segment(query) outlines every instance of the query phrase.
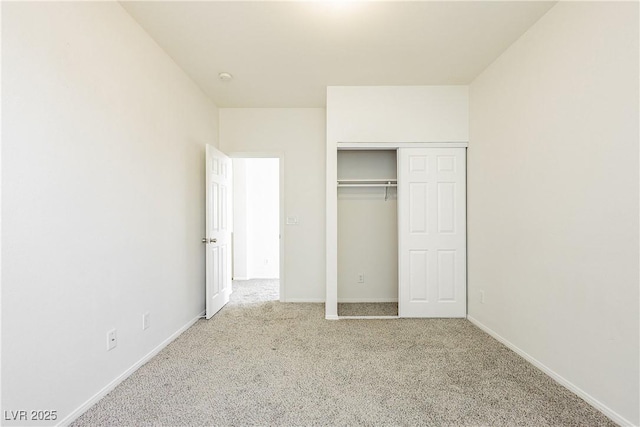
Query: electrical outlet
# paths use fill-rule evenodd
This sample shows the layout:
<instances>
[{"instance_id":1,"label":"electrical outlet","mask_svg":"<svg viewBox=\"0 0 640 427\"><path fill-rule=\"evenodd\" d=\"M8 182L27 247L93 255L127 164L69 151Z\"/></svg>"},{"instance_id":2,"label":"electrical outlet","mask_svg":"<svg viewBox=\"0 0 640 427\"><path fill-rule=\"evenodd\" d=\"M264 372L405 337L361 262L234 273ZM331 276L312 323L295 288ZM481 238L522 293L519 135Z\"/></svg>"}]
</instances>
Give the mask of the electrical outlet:
<instances>
[{"instance_id":1,"label":"electrical outlet","mask_svg":"<svg viewBox=\"0 0 640 427\"><path fill-rule=\"evenodd\" d=\"M150 314L149 312L145 312L143 315L142 322L142 329L145 330L149 328L150 324Z\"/></svg>"},{"instance_id":2,"label":"electrical outlet","mask_svg":"<svg viewBox=\"0 0 640 427\"><path fill-rule=\"evenodd\" d=\"M485 293L484 291L480 291L480 301L483 305L485 302Z\"/></svg>"},{"instance_id":3,"label":"electrical outlet","mask_svg":"<svg viewBox=\"0 0 640 427\"><path fill-rule=\"evenodd\" d=\"M107 339L108 343L107 348L108 351L114 349L117 345L117 333L116 329L113 329L107 332Z\"/></svg>"},{"instance_id":4,"label":"electrical outlet","mask_svg":"<svg viewBox=\"0 0 640 427\"><path fill-rule=\"evenodd\" d=\"M364 273L359 273L358 276L358 283L364 283Z\"/></svg>"}]
</instances>

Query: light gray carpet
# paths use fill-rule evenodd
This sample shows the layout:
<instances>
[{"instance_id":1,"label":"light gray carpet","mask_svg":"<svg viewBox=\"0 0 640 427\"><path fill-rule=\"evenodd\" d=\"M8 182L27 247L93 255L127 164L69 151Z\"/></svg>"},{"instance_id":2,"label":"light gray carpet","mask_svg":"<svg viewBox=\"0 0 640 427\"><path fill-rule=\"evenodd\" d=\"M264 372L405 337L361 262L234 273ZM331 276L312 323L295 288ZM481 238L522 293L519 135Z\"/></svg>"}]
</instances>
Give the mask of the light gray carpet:
<instances>
[{"instance_id":1,"label":"light gray carpet","mask_svg":"<svg viewBox=\"0 0 640 427\"><path fill-rule=\"evenodd\" d=\"M210 321L201 320L78 419L73 426L181 426L218 425L304 426L313 425L349 426L358 425L377 426L404 425L461 426L614 426L608 419L515 354L465 320L411 319L325 321L323 304L284 304L274 300L273 281L235 282L233 300ZM263 298L267 301L252 302L253 298Z\"/></svg>"}]
</instances>

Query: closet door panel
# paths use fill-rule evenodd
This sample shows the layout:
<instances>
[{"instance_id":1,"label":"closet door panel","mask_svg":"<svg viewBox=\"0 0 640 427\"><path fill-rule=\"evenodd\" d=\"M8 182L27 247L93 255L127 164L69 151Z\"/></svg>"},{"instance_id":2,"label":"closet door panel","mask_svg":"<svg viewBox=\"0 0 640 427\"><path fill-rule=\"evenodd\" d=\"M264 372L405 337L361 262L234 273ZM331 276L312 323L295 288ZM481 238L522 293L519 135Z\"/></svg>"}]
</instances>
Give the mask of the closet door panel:
<instances>
[{"instance_id":1,"label":"closet door panel","mask_svg":"<svg viewBox=\"0 0 640 427\"><path fill-rule=\"evenodd\" d=\"M437 269L438 275L437 279L438 289L438 302L451 301L455 301L455 280L456 258L456 250L437 250Z\"/></svg>"},{"instance_id":2,"label":"closet door panel","mask_svg":"<svg viewBox=\"0 0 640 427\"><path fill-rule=\"evenodd\" d=\"M455 225L456 213L455 208L456 182L446 182L444 183L437 183L437 194L438 198L437 202L438 210L437 214L438 220L438 233L455 233Z\"/></svg>"},{"instance_id":3,"label":"closet door panel","mask_svg":"<svg viewBox=\"0 0 640 427\"><path fill-rule=\"evenodd\" d=\"M409 251L409 268L410 274L409 278L410 286L410 293L409 297L411 301L417 302L424 301L428 301L428 282L429 284L428 274L429 270L428 265L428 251L419 250Z\"/></svg>"},{"instance_id":4,"label":"closet door panel","mask_svg":"<svg viewBox=\"0 0 640 427\"><path fill-rule=\"evenodd\" d=\"M466 317L466 205L465 148L400 148L398 153L399 289L399 317Z\"/></svg>"},{"instance_id":5,"label":"closet door panel","mask_svg":"<svg viewBox=\"0 0 640 427\"><path fill-rule=\"evenodd\" d=\"M411 183L409 186L410 199L409 216L409 226L411 234L424 234L428 233L428 185L424 183Z\"/></svg>"}]
</instances>

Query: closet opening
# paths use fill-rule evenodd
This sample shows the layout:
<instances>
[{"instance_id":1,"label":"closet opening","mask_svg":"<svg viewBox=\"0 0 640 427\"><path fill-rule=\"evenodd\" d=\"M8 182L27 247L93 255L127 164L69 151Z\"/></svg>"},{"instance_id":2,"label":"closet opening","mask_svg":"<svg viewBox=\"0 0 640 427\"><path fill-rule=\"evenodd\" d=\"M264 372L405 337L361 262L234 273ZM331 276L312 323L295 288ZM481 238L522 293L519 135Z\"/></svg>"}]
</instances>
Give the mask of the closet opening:
<instances>
[{"instance_id":1,"label":"closet opening","mask_svg":"<svg viewBox=\"0 0 640 427\"><path fill-rule=\"evenodd\" d=\"M397 198L397 149L364 150L340 149L337 153L337 167L338 261L338 317L398 317L398 221Z\"/></svg>"}]
</instances>

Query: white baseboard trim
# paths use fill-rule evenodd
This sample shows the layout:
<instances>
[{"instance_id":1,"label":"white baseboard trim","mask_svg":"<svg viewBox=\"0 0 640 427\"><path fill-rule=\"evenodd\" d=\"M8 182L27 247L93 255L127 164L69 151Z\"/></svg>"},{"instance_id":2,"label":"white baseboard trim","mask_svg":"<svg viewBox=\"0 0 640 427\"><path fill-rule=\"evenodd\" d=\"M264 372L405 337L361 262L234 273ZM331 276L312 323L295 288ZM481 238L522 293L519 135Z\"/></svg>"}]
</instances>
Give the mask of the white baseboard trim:
<instances>
[{"instance_id":1,"label":"white baseboard trim","mask_svg":"<svg viewBox=\"0 0 640 427\"><path fill-rule=\"evenodd\" d=\"M324 298L288 298L286 299L281 299L281 302L288 303L323 303L325 302Z\"/></svg>"},{"instance_id":2,"label":"white baseboard trim","mask_svg":"<svg viewBox=\"0 0 640 427\"><path fill-rule=\"evenodd\" d=\"M621 426L634 426L634 424L595 398L536 359L476 319L471 316L467 316L467 319L476 326L497 340L535 366L554 380L561 385L571 391L613 421Z\"/></svg>"},{"instance_id":3,"label":"white baseboard trim","mask_svg":"<svg viewBox=\"0 0 640 427\"><path fill-rule=\"evenodd\" d=\"M326 315L325 318L327 320L339 320L339 316L337 315Z\"/></svg>"},{"instance_id":4,"label":"white baseboard trim","mask_svg":"<svg viewBox=\"0 0 640 427\"><path fill-rule=\"evenodd\" d=\"M144 364L152 358L205 315L205 311L202 312L179 329L157 346L124 372L108 384L96 394L75 410L68 415L57 424L57 426L67 426L78 418L90 408L132 374Z\"/></svg>"},{"instance_id":5,"label":"white baseboard trim","mask_svg":"<svg viewBox=\"0 0 640 427\"><path fill-rule=\"evenodd\" d=\"M337 303L394 303L398 302L398 298L339 298Z\"/></svg>"},{"instance_id":6,"label":"white baseboard trim","mask_svg":"<svg viewBox=\"0 0 640 427\"><path fill-rule=\"evenodd\" d=\"M382 320L399 319L399 316L338 316L338 320Z\"/></svg>"},{"instance_id":7,"label":"white baseboard trim","mask_svg":"<svg viewBox=\"0 0 640 427\"><path fill-rule=\"evenodd\" d=\"M233 277L233 280L244 281L251 280L247 277Z\"/></svg>"}]
</instances>

